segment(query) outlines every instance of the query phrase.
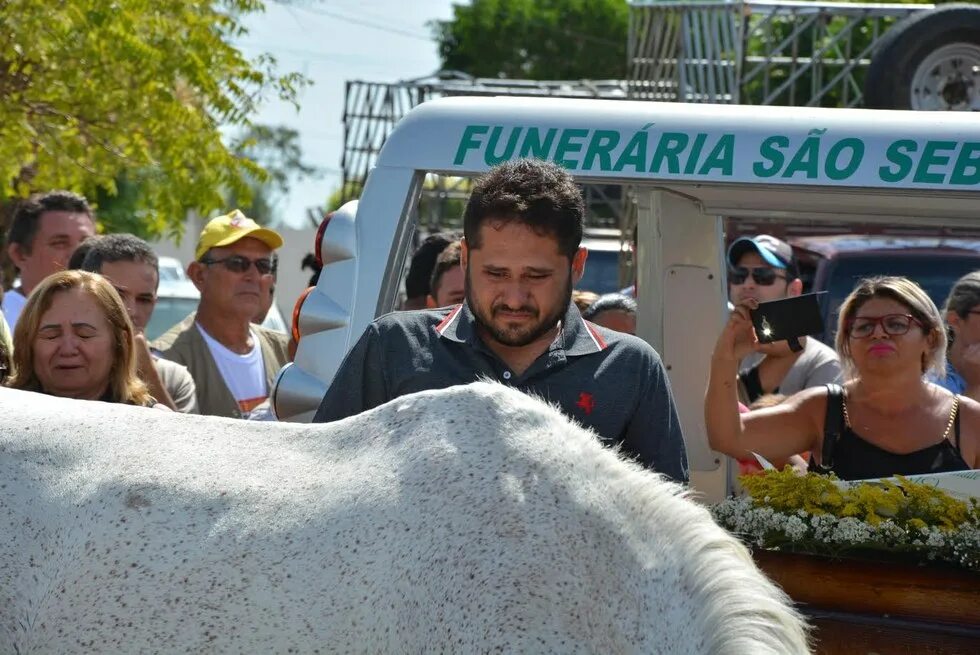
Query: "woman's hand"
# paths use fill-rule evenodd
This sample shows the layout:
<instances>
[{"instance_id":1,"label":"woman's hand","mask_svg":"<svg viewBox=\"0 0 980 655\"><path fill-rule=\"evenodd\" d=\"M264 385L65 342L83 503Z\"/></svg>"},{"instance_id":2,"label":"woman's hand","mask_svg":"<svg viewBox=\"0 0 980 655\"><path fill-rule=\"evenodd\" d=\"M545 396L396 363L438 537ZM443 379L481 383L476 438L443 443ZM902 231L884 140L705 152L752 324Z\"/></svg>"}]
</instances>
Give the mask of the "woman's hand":
<instances>
[{"instance_id":1,"label":"woman's hand","mask_svg":"<svg viewBox=\"0 0 980 655\"><path fill-rule=\"evenodd\" d=\"M733 309L717 342L714 351L713 358L730 361L739 361L749 354L758 350L760 345L751 320L750 311L758 307L758 300L748 299Z\"/></svg>"}]
</instances>

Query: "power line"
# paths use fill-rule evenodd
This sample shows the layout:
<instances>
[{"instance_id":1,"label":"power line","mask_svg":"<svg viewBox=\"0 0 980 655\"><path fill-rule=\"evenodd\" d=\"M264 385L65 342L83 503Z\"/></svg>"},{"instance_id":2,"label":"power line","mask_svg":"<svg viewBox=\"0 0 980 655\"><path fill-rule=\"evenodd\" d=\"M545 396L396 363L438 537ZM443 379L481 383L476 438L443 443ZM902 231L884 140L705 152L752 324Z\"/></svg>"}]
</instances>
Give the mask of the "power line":
<instances>
[{"instance_id":1,"label":"power line","mask_svg":"<svg viewBox=\"0 0 980 655\"><path fill-rule=\"evenodd\" d=\"M235 44L241 48L246 48L265 51L280 58L287 57L325 61L341 65L347 68L360 68L383 65L382 60L374 60L357 57L347 52L323 52L299 48L295 48L272 43L240 41ZM416 64L422 65L421 61Z\"/></svg>"},{"instance_id":2,"label":"power line","mask_svg":"<svg viewBox=\"0 0 980 655\"><path fill-rule=\"evenodd\" d=\"M330 10L319 8L315 9L311 7L296 7L300 10L314 14L330 17L350 23L378 30L392 34L399 35L429 42L433 41L431 37L373 22L367 19L346 15ZM277 4L284 5L280 0L271 0Z\"/></svg>"}]
</instances>

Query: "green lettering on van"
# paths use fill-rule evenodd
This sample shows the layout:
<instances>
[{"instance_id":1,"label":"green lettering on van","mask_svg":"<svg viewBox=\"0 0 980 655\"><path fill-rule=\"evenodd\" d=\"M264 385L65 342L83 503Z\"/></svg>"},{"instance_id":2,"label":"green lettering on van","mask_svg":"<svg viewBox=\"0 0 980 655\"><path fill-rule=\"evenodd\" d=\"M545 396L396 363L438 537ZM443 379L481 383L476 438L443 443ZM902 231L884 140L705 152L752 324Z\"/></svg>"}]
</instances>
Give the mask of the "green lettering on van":
<instances>
[{"instance_id":1,"label":"green lettering on van","mask_svg":"<svg viewBox=\"0 0 980 655\"><path fill-rule=\"evenodd\" d=\"M956 142L948 141L928 141L925 145L914 176L913 181L917 183L927 183L940 184L944 182L946 174L931 172L930 168L937 165L941 166L949 164L950 157L939 152L946 150L953 151L956 147Z\"/></svg>"},{"instance_id":2,"label":"green lettering on van","mask_svg":"<svg viewBox=\"0 0 980 655\"><path fill-rule=\"evenodd\" d=\"M558 131L557 128L548 128L542 141L539 129L532 127L527 129L524 140L521 145L519 156L522 158L530 157L545 160L549 159L551 148Z\"/></svg>"},{"instance_id":3,"label":"green lettering on van","mask_svg":"<svg viewBox=\"0 0 980 655\"><path fill-rule=\"evenodd\" d=\"M698 172L699 175L709 175L712 169L719 168L723 176L731 176L733 173L733 166L735 137L734 134L723 134L708 156L704 163Z\"/></svg>"},{"instance_id":4,"label":"green lettering on van","mask_svg":"<svg viewBox=\"0 0 980 655\"><path fill-rule=\"evenodd\" d=\"M791 178L799 172L804 172L807 179L815 179L818 177L819 163L819 156L820 136L808 136L804 140L781 175L782 178Z\"/></svg>"},{"instance_id":5,"label":"green lettering on van","mask_svg":"<svg viewBox=\"0 0 980 655\"><path fill-rule=\"evenodd\" d=\"M582 151L583 144L581 141L587 136L590 130L577 128L563 129L559 137L554 156L554 161L559 165L569 169L576 169L579 165L579 161L572 159L566 159L566 155Z\"/></svg>"},{"instance_id":6,"label":"green lettering on van","mask_svg":"<svg viewBox=\"0 0 980 655\"><path fill-rule=\"evenodd\" d=\"M461 165L465 160L466 155L469 150L479 149L482 143L474 138L479 135L486 134L490 128L486 125L469 125L465 128L459 143L456 155L454 159L454 165Z\"/></svg>"},{"instance_id":7,"label":"green lettering on van","mask_svg":"<svg viewBox=\"0 0 980 655\"><path fill-rule=\"evenodd\" d=\"M593 133L587 150L582 162L582 170L592 170L594 161L598 158L599 162L599 170L608 172L611 168L611 151L619 144L620 136L618 131L608 130L596 130Z\"/></svg>"},{"instance_id":8,"label":"green lettering on van","mask_svg":"<svg viewBox=\"0 0 980 655\"><path fill-rule=\"evenodd\" d=\"M704 144L707 138L707 134L703 133L698 133L692 146L692 149L689 155L683 172L686 175L690 175L695 173L697 163L700 158Z\"/></svg>"},{"instance_id":9,"label":"green lettering on van","mask_svg":"<svg viewBox=\"0 0 980 655\"><path fill-rule=\"evenodd\" d=\"M828 151L824 165L824 172L827 178L834 180L845 180L855 173L862 163L865 151L865 143L857 138L845 138L835 143ZM839 160L843 151L850 149L850 159L845 165L841 166Z\"/></svg>"},{"instance_id":10,"label":"green lettering on van","mask_svg":"<svg viewBox=\"0 0 980 655\"><path fill-rule=\"evenodd\" d=\"M753 172L757 177L764 178L774 177L782 168L786 158L779 148L787 148L789 144L789 137L778 135L765 138L760 147L760 154L764 159L760 161L753 162ZM767 160L771 165L766 165Z\"/></svg>"},{"instance_id":11,"label":"green lettering on van","mask_svg":"<svg viewBox=\"0 0 980 655\"><path fill-rule=\"evenodd\" d=\"M664 162L666 159L668 172L672 174L679 174L681 170L680 163L680 154L687 146L689 139L688 135L684 133L666 132L661 135L654 155L649 167L649 172L654 173L659 173Z\"/></svg>"},{"instance_id":12,"label":"green lettering on van","mask_svg":"<svg viewBox=\"0 0 980 655\"><path fill-rule=\"evenodd\" d=\"M645 165L647 158L647 133L644 131L637 131L633 135L624 148L613 167L613 172L621 172L626 166L630 166L637 172L645 172Z\"/></svg>"},{"instance_id":13,"label":"green lettering on van","mask_svg":"<svg viewBox=\"0 0 980 655\"><path fill-rule=\"evenodd\" d=\"M964 142L949 180L949 184L964 185L976 185L980 184L980 143L976 142Z\"/></svg>"},{"instance_id":14,"label":"green lettering on van","mask_svg":"<svg viewBox=\"0 0 980 655\"><path fill-rule=\"evenodd\" d=\"M484 151L484 161L489 167L511 159L516 148L517 142L524 128L520 127L513 127L507 140L503 153L498 154L497 149L500 138L504 128L501 126L494 126Z\"/></svg>"},{"instance_id":15,"label":"green lettering on van","mask_svg":"<svg viewBox=\"0 0 980 655\"><path fill-rule=\"evenodd\" d=\"M879 166L879 177L883 182L894 183L900 182L908 176L912 169L914 161L910 154L916 152L918 147L914 140L903 139L891 143L886 151L886 158L893 166Z\"/></svg>"}]
</instances>

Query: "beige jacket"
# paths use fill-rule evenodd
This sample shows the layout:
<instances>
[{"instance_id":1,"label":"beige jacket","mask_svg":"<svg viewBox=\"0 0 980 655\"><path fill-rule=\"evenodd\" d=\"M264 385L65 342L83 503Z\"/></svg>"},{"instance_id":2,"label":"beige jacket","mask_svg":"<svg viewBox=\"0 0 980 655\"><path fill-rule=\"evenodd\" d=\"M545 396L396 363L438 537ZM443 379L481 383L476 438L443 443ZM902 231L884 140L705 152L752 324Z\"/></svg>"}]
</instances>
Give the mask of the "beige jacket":
<instances>
[{"instance_id":1,"label":"beige jacket","mask_svg":"<svg viewBox=\"0 0 980 655\"><path fill-rule=\"evenodd\" d=\"M224 381L206 343L195 325L196 313L193 313L152 343L152 347L163 357L187 367L196 385L197 410L200 414L238 418L243 418L237 403ZM268 387L270 394L275 377L288 360L288 336L253 324L251 328L258 338L262 353Z\"/></svg>"}]
</instances>

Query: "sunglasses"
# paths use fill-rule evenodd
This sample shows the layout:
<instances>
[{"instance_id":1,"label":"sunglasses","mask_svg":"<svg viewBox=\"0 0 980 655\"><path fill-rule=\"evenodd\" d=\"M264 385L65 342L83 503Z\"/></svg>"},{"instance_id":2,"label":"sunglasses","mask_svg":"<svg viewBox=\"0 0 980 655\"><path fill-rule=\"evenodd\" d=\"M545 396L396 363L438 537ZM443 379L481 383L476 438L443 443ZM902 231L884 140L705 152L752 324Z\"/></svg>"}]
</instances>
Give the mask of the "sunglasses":
<instances>
[{"instance_id":1,"label":"sunglasses","mask_svg":"<svg viewBox=\"0 0 980 655\"><path fill-rule=\"evenodd\" d=\"M776 269L769 267L755 267L751 268L743 267L731 267L728 272L728 280L730 284L737 285L744 284L750 275L755 283L760 286L770 286L774 284L777 279L787 280L786 276L778 274Z\"/></svg>"},{"instance_id":2,"label":"sunglasses","mask_svg":"<svg viewBox=\"0 0 980 655\"><path fill-rule=\"evenodd\" d=\"M849 337L857 339L870 338L874 333L877 325L881 325L884 332L891 336L899 336L908 333L913 324L923 327L921 322L911 315L903 314L889 314L884 316L872 317L856 317L847 324L846 330Z\"/></svg>"},{"instance_id":3,"label":"sunglasses","mask_svg":"<svg viewBox=\"0 0 980 655\"><path fill-rule=\"evenodd\" d=\"M229 271L235 273L245 273L253 264L260 275L274 274L277 270L277 258L261 258L253 260L240 255L233 255L222 259L204 258L200 260L203 264L208 265L221 264Z\"/></svg>"}]
</instances>

